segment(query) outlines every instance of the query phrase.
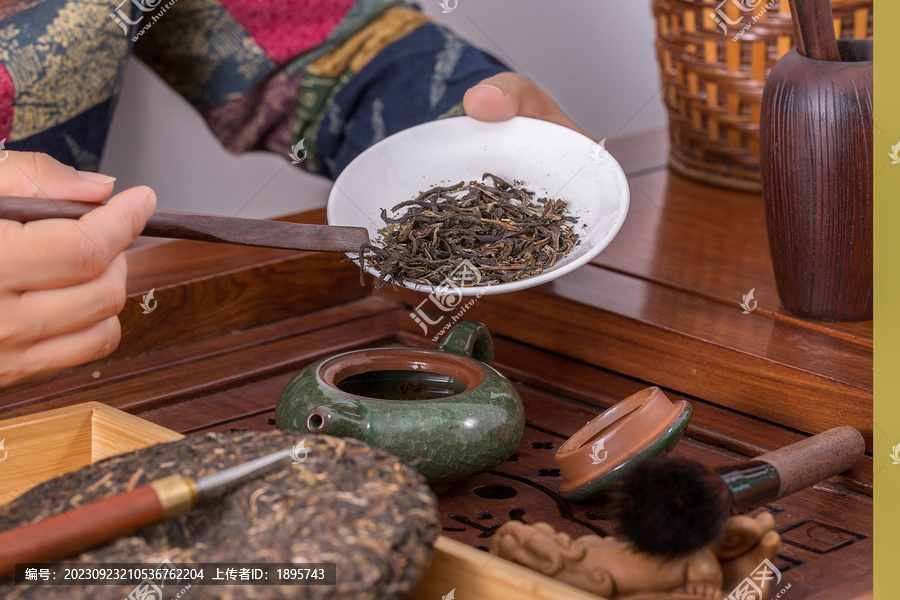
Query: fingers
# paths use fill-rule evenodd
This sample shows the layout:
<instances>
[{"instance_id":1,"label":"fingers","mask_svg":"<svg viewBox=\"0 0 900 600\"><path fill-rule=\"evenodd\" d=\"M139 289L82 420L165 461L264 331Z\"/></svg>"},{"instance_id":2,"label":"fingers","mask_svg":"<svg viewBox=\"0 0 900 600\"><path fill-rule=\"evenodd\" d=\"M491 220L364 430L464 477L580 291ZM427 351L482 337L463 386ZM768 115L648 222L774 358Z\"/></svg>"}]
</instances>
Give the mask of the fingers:
<instances>
[{"instance_id":1,"label":"fingers","mask_svg":"<svg viewBox=\"0 0 900 600\"><path fill-rule=\"evenodd\" d=\"M27 197L39 197L90 202L101 202L107 198L112 191L115 178L95 173L77 171L73 168L62 164L46 154L39 153L10 151L7 157L0 165L0 194Z\"/></svg>"},{"instance_id":2,"label":"fingers","mask_svg":"<svg viewBox=\"0 0 900 600\"><path fill-rule=\"evenodd\" d=\"M51 219L23 224L0 220L0 254L5 258L0 264L0 283L5 289L19 292L66 287L83 283L98 277L108 269L113 261L140 233L155 208L156 198L150 187L140 186L125 191L112 198L106 205L100 206L79 219Z\"/></svg>"},{"instance_id":3,"label":"fingers","mask_svg":"<svg viewBox=\"0 0 900 600\"><path fill-rule=\"evenodd\" d=\"M529 80L515 73L505 72L493 76L482 81L477 85L467 90L463 100L464 109L467 115L478 120L493 122L510 119L514 116L522 116L535 118L555 123L569 128L589 137L587 133L571 120L542 89Z\"/></svg>"},{"instance_id":4,"label":"fingers","mask_svg":"<svg viewBox=\"0 0 900 600\"><path fill-rule=\"evenodd\" d=\"M0 298L0 311L18 316L14 321L3 320L0 324L0 339L14 340L21 345L27 345L42 340L79 331L117 315L125 305L127 264L124 254L120 254L103 274L91 281L74 286L6 295ZM66 318L58 318L63 313Z\"/></svg>"},{"instance_id":5,"label":"fingers","mask_svg":"<svg viewBox=\"0 0 900 600\"><path fill-rule=\"evenodd\" d=\"M0 351L0 389L11 384L49 376L69 367L99 359L111 353L118 345L121 335L121 330L118 318L113 316L82 330L40 341L19 352Z\"/></svg>"},{"instance_id":6,"label":"fingers","mask_svg":"<svg viewBox=\"0 0 900 600\"><path fill-rule=\"evenodd\" d=\"M24 224L0 219L0 379L0 387L52 374L63 369L106 356L118 346L121 330L117 315L125 303L126 263L123 251L140 233L155 208L156 198L150 188L138 187L124 191L79 219L52 219ZM99 174L78 172L43 154L10 151L0 167L0 194L95 202L100 203L110 195L114 179Z\"/></svg>"}]
</instances>

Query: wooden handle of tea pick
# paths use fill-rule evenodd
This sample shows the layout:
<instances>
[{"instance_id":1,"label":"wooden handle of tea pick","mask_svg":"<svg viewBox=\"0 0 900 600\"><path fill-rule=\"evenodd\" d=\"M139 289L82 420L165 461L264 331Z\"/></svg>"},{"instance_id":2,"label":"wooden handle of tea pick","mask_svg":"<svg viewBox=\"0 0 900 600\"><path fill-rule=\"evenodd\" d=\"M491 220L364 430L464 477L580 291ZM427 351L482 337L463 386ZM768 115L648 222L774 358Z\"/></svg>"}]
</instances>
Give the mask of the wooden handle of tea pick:
<instances>
[{"instance_id":1,"label":"wooden handle of tea pick","mask_svg":"<svg viewBox=\"0 0 900 600\"><path fill-rule=\"evenodd\" d=\"M39 563L57 560L83 551L167 518L183 514L193 505L196 495L193 482L189 479L176 474L91 504L61 513L34 523L0 533L0 580L13 575L16 563Z\"/></svg>"},{"instance_id":2,"label":"wooden handle of tea pick","mask_svg":"<svg viewBox=\"0 0 900 600\"><path fill-rule=\"evenodd\" d=\"M763 461L775 467L780 479L778 498L782 498L839 474L855 466L865 452L865 442L860 432L850 426L841 426L829 430L772 452L759 456L755 460Z\"/></svg>"},{"instance_id":3,"label":"wooden handle of tea pick","mask_svg":"<svg viewBox=\"0 0 900 600\"><path fill-rule=\"evenodd\" d=\"M317 251L358 252L361 245L370 242L367 229L361 227L335 226L252 219L162 210L157 210L150 217L142 233L148 236L270 248ZM44 219L63 218L77 219L98 207L98 204L70 201L0 196L0 218L25 223Z\"/></svg>"},{"instance_id":4,"label":"wooden handle of tea pick","mask_svg":"<svg viewBox=\"0 0 900 600\"><path fill-rule=\"evenodd\" d=\"M791 13L798 44L798 51L803 55L809 58L828 61L841 61L836 40L830 0L789 0Z\"/></svg>"}]
</instances>

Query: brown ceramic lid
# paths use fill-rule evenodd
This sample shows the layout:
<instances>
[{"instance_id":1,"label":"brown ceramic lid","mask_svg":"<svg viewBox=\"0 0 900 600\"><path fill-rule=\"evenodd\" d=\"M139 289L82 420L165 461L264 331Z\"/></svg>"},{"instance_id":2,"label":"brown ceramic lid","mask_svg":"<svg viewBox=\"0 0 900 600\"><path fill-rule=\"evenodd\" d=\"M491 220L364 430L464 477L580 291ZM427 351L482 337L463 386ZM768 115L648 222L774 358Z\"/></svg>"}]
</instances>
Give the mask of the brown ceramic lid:
<instances>
[{"instance_id":1,"label":"brown ceramic lid","mask_svg":"<svg viewBox=\"0 0 900 600\"><path fill-rule=\"evenodd\" d=\"M650 387L634 394L616 404L586 424L560 447L555 457L564 479L560 487L560 494L568 500L580 500L594 495L614 481L639 462L672 448L680 438L690 419L691 407L686 401L671 402L658 387Z\"/></svg>"}]
</instances>

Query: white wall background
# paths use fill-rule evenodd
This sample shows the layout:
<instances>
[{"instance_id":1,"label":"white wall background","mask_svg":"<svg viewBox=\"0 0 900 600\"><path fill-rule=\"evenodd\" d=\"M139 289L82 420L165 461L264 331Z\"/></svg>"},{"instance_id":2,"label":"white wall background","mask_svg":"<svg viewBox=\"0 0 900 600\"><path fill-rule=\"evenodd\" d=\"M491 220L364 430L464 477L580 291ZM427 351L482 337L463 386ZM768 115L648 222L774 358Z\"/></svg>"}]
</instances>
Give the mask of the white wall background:
<instances>
[{"instance_id":1,"label":"white wall background","mask_svg":"<svg viewBox=\"0 0 900 600\"><path fill-rule=\"evenodd\" d=\"M649 0L564 0L559 2L500 0L460 0L453 11L444 15L438 0L421 1L423 10L477 46L488 51L547 90L576 122L598 140L663 126L665 118L660 95L659 75L653 46L654 30ZM116 192L139 183L152 186L159 196L159 208L260 218L286 214L325 204L331 182L298 170L286 157L254 152L237 158L221 148L197 113L142 64L134 59L127 69L124 88L114 119L100 171L118 177Z\"/></svg>"}]
</instances>

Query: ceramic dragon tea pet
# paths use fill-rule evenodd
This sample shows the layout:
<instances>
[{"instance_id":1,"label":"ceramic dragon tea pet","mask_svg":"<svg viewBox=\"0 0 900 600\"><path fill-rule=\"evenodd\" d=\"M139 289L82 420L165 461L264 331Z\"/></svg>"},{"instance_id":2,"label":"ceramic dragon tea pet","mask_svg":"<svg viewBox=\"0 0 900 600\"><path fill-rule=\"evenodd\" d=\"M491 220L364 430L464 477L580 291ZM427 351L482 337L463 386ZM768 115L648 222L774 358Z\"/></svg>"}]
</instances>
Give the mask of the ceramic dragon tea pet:
<instances>
[{"instance_id":1,"label":"ceramic dragon tea pet","mask_svg":"<svg viewBox=\"0 0 900 600\"><path fill-rule=\"evenodd\" d=\"M774 530L775 520L768 511L755 516L737 515L728 518L724 538L721 542L678 557L661 557L637 551L627 540L589 535L574 539L544 523L526 524L513 520L503 525L491 540L490 551L494 554L611 600L720 600L747 580L764 561L772 564L781 545L780 535ZM769 598L771 580L762 580L762 595L753 598Z\"/></svg>"},{"instance_id":2,"label":"ceramic dragon tea pet","mask_svg":"<svg viewBox=\"0 0 900 600\"><path fill-rule=\"evenodd\" d=\"M523 404L511 382L490 366L493 359L493 341L487 328L479 322L467 321L460 323L448 333L438 349L421 349L390 347L351 351L323 359L308 366L287 385L279 400L276 411L276 424L279 429L355 438L388 451L406 461L418 461L418 469L435 488L442 488L453 482L487 470L501 463L513 453L523 435L525 422Z\"/></svg>"}]
</instances>

